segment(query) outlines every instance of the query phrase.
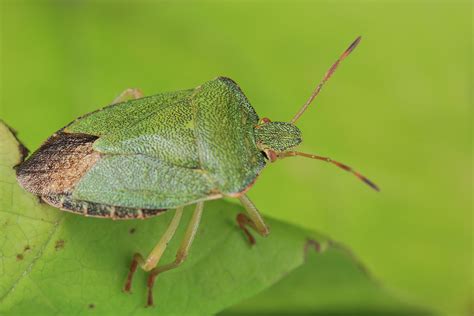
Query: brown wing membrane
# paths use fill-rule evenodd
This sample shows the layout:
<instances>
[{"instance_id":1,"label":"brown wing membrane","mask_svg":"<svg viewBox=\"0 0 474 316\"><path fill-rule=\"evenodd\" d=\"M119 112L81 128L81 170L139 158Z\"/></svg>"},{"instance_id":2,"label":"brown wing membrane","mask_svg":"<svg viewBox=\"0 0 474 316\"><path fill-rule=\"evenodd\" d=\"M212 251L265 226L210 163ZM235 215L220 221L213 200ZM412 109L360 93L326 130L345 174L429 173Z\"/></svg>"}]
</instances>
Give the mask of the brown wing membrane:
<instances>
[{"instance_id":1,"label":"brown wing membrane","mask_svg":"<svg viewBox=\"0 0 474 316\"><path fill-rule=\"evenodd\" d=\"M28 191L37 195L65 194L70 192L74 186L91 167L97 162L100 157L100 153L93 151L92 144L98 137L85 134L71 134L62 132L58 132L52 136L34 153L24 162L16 168L18 183Z\"/></svg>"}]
</instances>

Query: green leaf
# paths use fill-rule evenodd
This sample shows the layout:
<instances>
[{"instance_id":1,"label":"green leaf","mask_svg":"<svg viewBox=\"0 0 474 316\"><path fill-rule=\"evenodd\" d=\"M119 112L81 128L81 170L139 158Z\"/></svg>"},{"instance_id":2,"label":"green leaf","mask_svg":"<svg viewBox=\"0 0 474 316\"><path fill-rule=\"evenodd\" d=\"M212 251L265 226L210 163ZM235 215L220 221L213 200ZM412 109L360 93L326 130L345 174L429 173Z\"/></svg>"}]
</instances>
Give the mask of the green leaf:
<instances>
[{"instance_id":1,"label":"green leaf","mask_svg":"<svg viewBox=\"0 0 474 316\"><path fill-rule=\"evenodd\" d=\"M145 298L145 273L138 272L135 279L133 295L128 295L121 292L132 254L137 251L146 254L155 244L170 220L171 212L161 216L143 221L115 221L82 217L57 210L39 202L36 198L22 190L16 182L13 166L19 163L22 157L17 140L5 125L0 124L0 172L1 178L0 231L0 312L12 314L68 314L85 312L92 309L99 313L112 313L119 310L123 313L152 314L158 311L161 315L176 314L211 314L253 295L268 287L303 263L305 246L309 238L317 238L322 242L322 238L306 231L277 221L268 221L274 233L265 240L259 238L256 246L250 247L235 224L235 216L240 207L223 201L206 203L206 211L194 245L188 260L182 267L159 276L155 289L155 308L144 308ZM173 260L173 251L167 251L162 262ZM169 245L169 249L176 249L179 238L175 238ZM176 236L182 236L186 225L182 225ZM190 212L186 212L185 219L189 219Z\"/></svg>"},{"instance_id":2,"label":"green leaf","mask_svg":"<svg viewBox=\"0 0 474 316\"><path fill-rule=\"evenodd\" d=\"M433 313L419 306L410 305L402 302L396 298L387 290L374 281L370 275L345 248L337 245L332 245L323 253L308 252L305 263L291 272L288 276L282 279L278 283L259 294L232 307L221 313L221 316L244 315L348 315L380 316L385 315L396 316L433 315Z\"/></svg>"},{"instance_id":3,"label":"green leaf","mask_svg":"<svg viewBox=\"0 0 474 316\"><path fill-rule=\"evenodd\" d=\"M309 307L313 310L320 310L331 296L333 308L339 308L341 293L327 292L329 283L308 276L315 272L320 273L335 272L347 278L347 282L340 278L338 283L351 284L360 294L347 301L344 307L375 306L382 308L400 306L400 302L384 293L377 294L380 288L372 283L346 252L341 252L342 248L330 246L331 251L315 254L312 240L319 240L319 244L327 248L329 244L324 238L308 231L274 220L268 220L273 232L268 239L257 238L257 246L250 247L234 222L235 216L240 207L224 201L206 203L206 211L189 259L184 265L159 277L155 289L155 308L145 308L145 273L137 272L133 294L127 295L121 291L131 257L135 251L147 253L167 227L172 211L154 219L129 221L115 221L83 217L63 212L48 206L20 188L16 182L13 166L22 161L21 146L9 129L0 121L0 194L1 198L0 213L0 313L9 315L28 314L81 314L93 310L101 314L123 313L173 315L205 315L212 314L254 295L269 287L297 268L282 288L280 283L272 293L265 292L254 300L263 303L257 311L277 300L275 307L285 306L294 310ZM281 298L286 289L302 294L292 305ZM312 294L327 293L317 304L309 304ZM162 262L173 260L173 251L167 251ZM179 238L175 238L169 245L170 250L176 249ZM303 269L299 268L308 254L312 254ZM176 236L183 235L183 224ZM350 268L340 269L341 262ZM305 279L312 281L303 285ZM189 211L184 218L189 219Z\"/></svg>"}]
</instances>

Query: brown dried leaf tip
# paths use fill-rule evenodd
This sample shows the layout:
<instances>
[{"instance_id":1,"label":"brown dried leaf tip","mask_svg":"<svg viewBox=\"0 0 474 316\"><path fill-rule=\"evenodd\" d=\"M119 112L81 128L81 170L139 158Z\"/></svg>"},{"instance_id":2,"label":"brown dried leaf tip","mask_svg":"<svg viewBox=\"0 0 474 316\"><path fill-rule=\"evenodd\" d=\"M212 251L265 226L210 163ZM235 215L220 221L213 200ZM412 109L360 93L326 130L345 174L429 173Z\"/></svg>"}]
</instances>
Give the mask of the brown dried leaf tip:
<instances>
[{"instance_id":1,"label":"brown dried leaf tip","mask_svg":"<svg viewBox=\"0 0 474 316\"><path fill-rule=\"evenodd\" d=\"M16 167L23 162L28 155L29 153L29 151L23 144L19 139L17 135L18 134L16 130L12 128L2 120L0 118L0 124L2 124L7 127L10 132L11 132L18 144L18 149L20 153L20 159L17 164L14 168Z\"/></svg>"}]
</instances>

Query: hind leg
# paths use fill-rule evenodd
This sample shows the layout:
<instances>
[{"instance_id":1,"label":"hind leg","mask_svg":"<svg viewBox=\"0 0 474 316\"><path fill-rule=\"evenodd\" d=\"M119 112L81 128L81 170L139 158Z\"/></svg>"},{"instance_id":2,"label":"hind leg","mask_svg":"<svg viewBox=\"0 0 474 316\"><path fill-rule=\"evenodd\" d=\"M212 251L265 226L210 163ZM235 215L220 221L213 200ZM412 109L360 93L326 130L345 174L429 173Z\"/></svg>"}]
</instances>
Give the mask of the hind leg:
<instances>
[{"instance_id":1,"label":"hind leg","mask_svg":"<svg viewBox=\"0 0 474 316\"><path fill-rule=\"evenodd\" d=\"M122 93L114 99L111 104L114 104L123 102L129 99L138 99L143 97L144 96L142 91L140 89L136 88L129 88L125 90Z\"/></svg>"}]
</instances>

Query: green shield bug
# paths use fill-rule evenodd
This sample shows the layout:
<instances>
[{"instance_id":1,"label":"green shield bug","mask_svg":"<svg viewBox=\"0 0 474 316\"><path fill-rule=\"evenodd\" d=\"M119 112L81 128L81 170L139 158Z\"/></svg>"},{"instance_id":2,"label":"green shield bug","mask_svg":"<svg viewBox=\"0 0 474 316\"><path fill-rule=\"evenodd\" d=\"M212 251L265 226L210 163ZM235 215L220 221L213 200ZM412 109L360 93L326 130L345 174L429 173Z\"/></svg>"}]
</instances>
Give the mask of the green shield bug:
<instances>
[{"instance_id":1,"label":"green shield bug","mask_svg":"<svg viewBox=\"0 0 474 316\"><path fill-rule=\"evenodd\" d=\"M171 209L176 210L167 230L146 259L139 254L134 255L124 289L127 293L131 290L132 278L138 266L150 273L148 279L148 305L153 305L152 289L156 277L161 273L179 266L186 258L200 221L205 201L225 197L234 197L240 200L248 213L237 215L237 222L252 245L256 241L246 227L251 227L264 237L270 232L257 209L245 194L252 186L262 169L269 163L286 157L301 156L326 161L350 172L376 190L377 186L352 168L328 158L292 150L302 142L300 131L295 124L317 95L343 59L351 53L360 41L359 36L331 67L303 106L290 122L275 122L259 117L237 84L229 78L220 77L192 89L144 97L138 89L127 89L111 105L80 117L54 134L35 152L17 168L17 178L22 187L52 206L81 215L117 219L149 218ZM196 204L195 210L179 248L174 262L163 265L158 264L181 219L184 205Z\"/></svg>"}]
</instances>

